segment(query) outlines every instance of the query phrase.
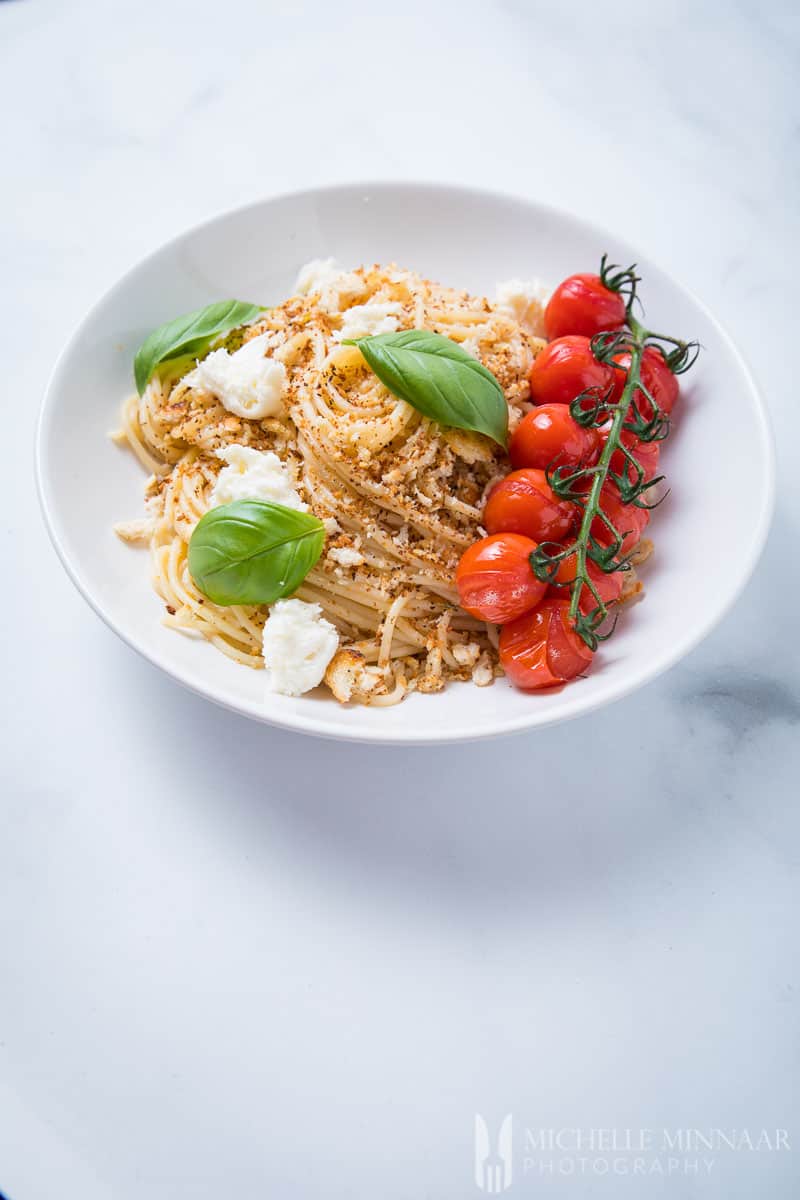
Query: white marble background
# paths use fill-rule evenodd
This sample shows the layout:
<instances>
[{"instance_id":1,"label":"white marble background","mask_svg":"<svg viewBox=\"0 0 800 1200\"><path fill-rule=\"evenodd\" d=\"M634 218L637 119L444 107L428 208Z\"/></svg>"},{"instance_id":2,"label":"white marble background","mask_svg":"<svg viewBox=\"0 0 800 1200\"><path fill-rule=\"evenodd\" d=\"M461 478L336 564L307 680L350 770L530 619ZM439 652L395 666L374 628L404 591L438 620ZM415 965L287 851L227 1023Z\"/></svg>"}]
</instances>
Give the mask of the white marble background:
<instances>
[{"instance_id":1,"label":"white marble background","mask_svg":"<svg viewBox=\"0 0 800 1200\"><path fill-rule=\"evenodd\" d=\"M791 3L664 1L660 3L332 3L4 0L0 4L0 319L3 373L3 775L0 846L0 1189L16 1200L62 1197L168 1200L472 1196L472 1114L539 1127L789 1128L794 1151L719 1155L709 1177L520 1177L509 1195L790 1199L800 1190L800 1127L797 1122L798 676L797 600L798 460L796 356L798 15ZM34 415L57 350L87 305L146 250L217 210L288 188L367 177L424 178L490 185L570 208L646 247L713 308L738 338L763 385L776 427L782 486L773 534L758 574L728 620L686 661L637 695L583 721L492 745L407 752L321 743L252 725L190 696L131 653L89 611L58 566L39 519L31 468Z\"/></svg>"}]
</instances>

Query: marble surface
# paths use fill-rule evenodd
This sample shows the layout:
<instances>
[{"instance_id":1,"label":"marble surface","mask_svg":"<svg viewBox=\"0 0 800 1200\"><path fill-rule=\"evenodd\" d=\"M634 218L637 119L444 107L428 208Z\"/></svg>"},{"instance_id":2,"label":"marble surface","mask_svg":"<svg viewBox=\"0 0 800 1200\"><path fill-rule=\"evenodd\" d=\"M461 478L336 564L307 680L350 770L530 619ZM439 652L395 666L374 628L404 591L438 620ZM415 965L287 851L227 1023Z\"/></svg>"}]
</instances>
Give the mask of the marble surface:
<instances>
[{"instance_id":1,"label":"marble surface","mask_svg":"<svg viewBox=\"0 0 800 1200\"><path fill-rule=\"evenodd\" d=\"M800 1184L800 1149L715 1151L711 1171L684 1166L634 1179L629 1168L525 1167L524 1129L785 1129L797 1145L798 660L792 573L798 533L795 336L798 18L789 3L545 4L514 0L371 7L353 3L139 3L9 0L0 4L0 237L6 501L2 518L4 662L0 863L0 1189L13 1200L312 1197L459 1198L478 1193L473 1176L473 1116L514 1114L514 1195L793 1198ZM197 220L261 194L352 178L425 178L490 185L569 208L642 244L709 304L740 342L765 390L775 422L781 478L775 527L757 575L725 623L681 665L632 698L579 722L490 745L406 751L336 745L257 727L184 693L115 640L71 587L47 541L35 498L30 452L37 406L57 351L90 302L144 252Z\"/></svg>"}]
</instances>

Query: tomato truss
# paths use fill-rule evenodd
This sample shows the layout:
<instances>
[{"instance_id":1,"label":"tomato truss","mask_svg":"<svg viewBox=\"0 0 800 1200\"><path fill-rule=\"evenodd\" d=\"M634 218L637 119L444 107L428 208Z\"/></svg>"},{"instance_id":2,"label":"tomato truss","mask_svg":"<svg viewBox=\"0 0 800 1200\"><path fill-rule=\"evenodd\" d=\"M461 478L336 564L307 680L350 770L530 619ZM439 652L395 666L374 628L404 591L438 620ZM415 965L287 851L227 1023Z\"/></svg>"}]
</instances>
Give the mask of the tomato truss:
<instances>
[{"instance_id":1,"label":"tomato truss","mask_svg":"<svg viewBox=\"0 0 800 1200\"><path fill-rule=\"evenodd\" d=\"M665 497L650 503L651 490L664 479L662 475L648 480L635 452L636 443L662 442L670 433L670 418L642 377L642 359L647 346L656 347L670 371L676 375L687 371L696 361L700 345L650 331L632 314L639 280L634 267L622 268L607 265L604 254L599 274L606 286L626 296L626 327L617 331L596 333L591 340L592 353L598 362L609 365L619 376L621 356L629 356L624 386L618 398L614 397L619 388L612 383L607 389L590 388L571 400L569 413L580 426L604 431L605 444L596 464L574 468L551 465L545 474L554 494L579 506L583 515L574 541L566 547L556 542L541 542L530 557L531 568L542 582L570 588L569 617L582 640L593 650L614 631L616 618L609 629L602 629L610 611L589 573L589 561L606 573L631 569L631 555L622 551L629 530L618 528L604 507L605 496L616 493L622 504L651 510ZM570 584L559 584L555 578L563 561L572 557L576 561ZM580 611L581 592L586 586L596 605L588 611ZM612 458L619 451L624 461L622 472L611 470ZM636 439L632 447L621 440L625 430Z\"/></svg>"}]
</instances>

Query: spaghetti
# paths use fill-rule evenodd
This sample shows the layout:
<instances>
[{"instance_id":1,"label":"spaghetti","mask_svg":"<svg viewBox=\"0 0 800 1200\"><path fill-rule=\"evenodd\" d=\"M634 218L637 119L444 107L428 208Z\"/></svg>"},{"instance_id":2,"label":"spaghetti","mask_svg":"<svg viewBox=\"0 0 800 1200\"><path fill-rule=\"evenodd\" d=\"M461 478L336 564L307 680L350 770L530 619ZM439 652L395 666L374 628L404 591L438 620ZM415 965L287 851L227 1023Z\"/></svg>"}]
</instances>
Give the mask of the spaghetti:
<instances>
[{"instance_id":1,"label":"spaghetti","mask_svg":"<svg viewBox=\"0 0 800 1200\"><path fill-rule=\"evenodd\" d=\"M460 555L481 534L480 519L486 492L507 469L505 454L486 436L438 426L390 393L369 369L357 347L341 344L347 311L364 304L388 306L398 329L427 329L447 336L480 360L498 379L508 403L511 430L528 408L528 371L544 342L508 312L486 300L433 283L405 270L374 266L346 274L347 288L311 290L263 313L256 322L229 335L222 344L230 349L263 334L269 356L285 366L288 380L283 413L255 421L231 414L214 395L180 379L170 385L153 378L142 395L126 400L119 440L130 448L148 472L146 518L116 527L121 538L150 544L155 590L166 605L166 625L204 638L239 663L261 668L266 606L217 606L198 590L187 568L188 543L194 527L210 506L212 490L223 464L216 451L233 444L276 453L290 474L299 497L327 527L325 552L296 592L298 599L316 603L340 633L340 646L324 677L337 699L379 705L394 704L410 691L436 692L451 678L487 684L499 673L496 631L460 609L453 579Z\"/></svg>"}]
</instances>

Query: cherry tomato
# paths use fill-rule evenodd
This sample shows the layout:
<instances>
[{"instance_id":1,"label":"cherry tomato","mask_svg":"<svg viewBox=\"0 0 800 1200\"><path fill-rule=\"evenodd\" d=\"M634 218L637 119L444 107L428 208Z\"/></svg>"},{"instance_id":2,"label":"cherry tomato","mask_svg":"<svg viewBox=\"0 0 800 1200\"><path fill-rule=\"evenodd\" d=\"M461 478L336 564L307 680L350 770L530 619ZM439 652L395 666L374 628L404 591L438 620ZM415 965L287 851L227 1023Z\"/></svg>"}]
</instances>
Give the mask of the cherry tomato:
<instances>
[{"instance_id":1,"label":"cherry tomato","mask_svg":"<svg viewBox=\"0 0 800 1200\"><path fill-rule=\"evenodd\" d=\"M603 603L608 606L618 601L623 585L623 571L605 572L593 561L587 560L587 571ZM556 581L561 584L569 584L575 580L576 557L572 555L562 561L556 575ZM589 613L597 607L597 600L585 584L581 590L579 605L582 612ZM570 598L566 587L554 588L554 594L563 599Z\"/></svg>"},{"instance_id":2,"label":"cherry tomato","mask_svg":"<svg viewBox=\"0 0 800 1200\"><path fill-rule=\"evenodd\" d=\"M495 534L478 541L468 548L461 557L456 574L456 583L461 605L467 612L484 620L499 624L509 621L534 608L544 596L547 585L537 579L530 565L529 556L536 548L537 543L529 538L513 532Z\"/></svg>"},{"instance_id":3,"label":"cherry tomato","mask_svg":"<svg viewBox=\"0 0 800 1200\"><path fill-rule=\"evenodd\" d=\"M512 464L515 468L530 467L543 470L552 465L574 467L593 464L599 454L600 438L595 428L585 429L574 420L565 404L544 404L529 412L518 425L511 438L509 451Z\"/></svg>"},{"instance_id":4,"label":"cherry tomato","mask_svg":"<svg viewBox=\"0 0 800 1200\"><path fill-rule=\"evenodd\" d=\"M588 336L575 335L562 337L548 344L537 356L531 368L529 379L532 401L537 404L548 404L559 403L567 405L581 393L593 387L603 394L615 383L615 370L607 364L599 362L593 355Z\"/></svg>"},{"instance_id":5,"label":"cherry tomato","mask_svg":"<svg viewBox=\"0 0 800 1200\"><path fill-rule=\"evenodd\" d=\"M647 346L643 352L640 370L640 378L661 410L667 414L671 412L679 394L679 386L678 379L668 366L660 349L654 346ZM624 388L630 363L630 354L625 352L614 356L614 360L617 365L615 372L614 399L618 401ZM635 396L637 405L645 420L651 419L654 408L638 388Z\"/></svg>"},{"instance_id":6,"label":"cherry tomato","mask_svg":"<svg viewBox=\"0 0 800 1200\"><path fill-rule=\"evenodd\" d=\"M644 473L644 479L648 481L654 478L657 472L660 454L660 443L656 441L648 442L640 442L631 431L623 429L620 438L621 443L635 456ZM619 448L611 456L610 467L616 474L626 476L631 483L636 482L637 474L632 465ZM607 440L607 433L600 433L603 441Z\"/></svg>"},{"instance_id":7,"label":"cherry tomato","mask_svg":"<svg viewBox=\"0 0 800 1200\"><path fill-rule=\"evenodd\" d=\"M528 690L532 690L556 686L588 670L593 654L575 631L569 619L569 602L552 596L547 598L533 611L525 614L504 626L500 634L499 649L500 661L510 681L518 687Z\"/></svg>"},{"instance_id":8,"label":"cherry tomato","mask_svg":"<svg viewBox=\"0 0 800 1200\"><path fill-rule=\"evenodd\" d=\"M623 504L618 491L613 484L607 482L601 491L601 506L619 533L624 536L619 553L627 554L635 547L650 519L650 510L631 504ZM600 544L609 544L611 535L604 521L597 516L591 525L591 532Z\"/></svg>"},{"instance_id":9,"label":"cherry tomato","mask_svg":"<svg viewBox=\"0 0 800 1200\"><path fill-rule=\"evenodd\" d=\"M489 534L512 532L526 535L536 541L558 541L566 535L574 523L577 513L575 506L557 498L548 484L544 470L528 468L512 472L492 488L484 510L483 523Z\"/></svg>"},{"instance_id":10,"label":"cherry tomato","mask_svg":"<svg viewBox=\"0 0 800 1200\"><path fill-rule=\"evenodd\" d=\"M567 335L580 334L589 337L598 332L619 330L624 324L626 316L625 302L621 295L604 285L597 274L576 274L567 278L558 286L547 304L544 315L546 337L551 340Z\"/></svg>"}]
</instances>

